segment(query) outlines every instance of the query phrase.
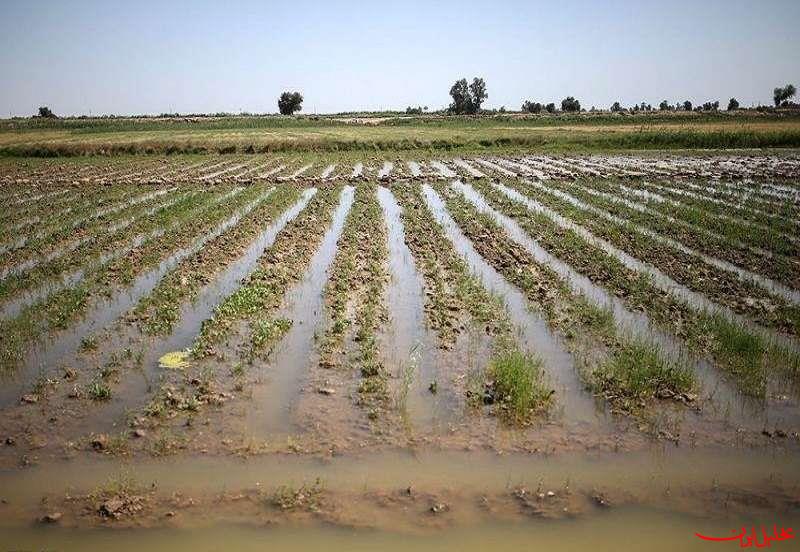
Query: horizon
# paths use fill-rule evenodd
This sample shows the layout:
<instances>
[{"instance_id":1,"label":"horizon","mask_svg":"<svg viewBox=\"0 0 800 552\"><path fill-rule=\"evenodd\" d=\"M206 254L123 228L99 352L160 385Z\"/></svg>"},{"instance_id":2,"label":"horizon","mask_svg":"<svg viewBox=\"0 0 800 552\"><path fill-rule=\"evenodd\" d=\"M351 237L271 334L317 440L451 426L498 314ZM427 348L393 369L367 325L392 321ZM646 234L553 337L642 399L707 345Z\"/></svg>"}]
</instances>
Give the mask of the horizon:
<instances>
[{"instance_id":1,"label":"horizon","mask_svg":"<svg viewBox=\"0 0 800 552\"><path fill-rule=\"evenodd\" d=\"M616 100L626 107L640 103L719 101L723 108L732 96L744 107L771 104L772 88L800 81L800 62L794 53L800 40L800 3L776 0L767 7L751 2L710 2L700 14L686 1L670 4L667 13L655 3L611 2L598 7L582 1L552 11L547 3L509 1L488 13L472 8L478 4L445 2L432 8L416 2L365 7L350 3L270 5L244 1L224 8L204 2L163 7L151 2L117 8L94 1L65 4L48 2L9 2L0 7L0 27L5 38L0 60L6 83L0 91L0 117L33 116L39 106L49 106L57 116L76 116L240 113L269 114L277 112L277 96L284 90L299 90L305 97L301 114L402 111L409 106L428 106L431 112L448 107L450 85L459 78L484 77L489 96L483 108L517 111L524 100L558 104L565 96L575 96L584 108L607 109Z\"/></svg>"}]
</instances>

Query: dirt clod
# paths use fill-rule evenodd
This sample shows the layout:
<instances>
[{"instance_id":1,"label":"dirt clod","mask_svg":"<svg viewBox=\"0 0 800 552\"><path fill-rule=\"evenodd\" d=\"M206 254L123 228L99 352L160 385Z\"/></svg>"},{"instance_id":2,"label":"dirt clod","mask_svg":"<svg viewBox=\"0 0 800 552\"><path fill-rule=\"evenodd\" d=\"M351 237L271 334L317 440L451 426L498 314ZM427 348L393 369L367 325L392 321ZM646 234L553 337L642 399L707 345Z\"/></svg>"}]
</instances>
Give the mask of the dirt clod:
<instances>
[{"instance_id":1,"label":"dirt clod","mask_svg":"<svg viewBox=\"0 0 800 552\"><path fill-rule=\"evenodd\" d=\"M61 512L52 512L46 514L38 520L42 523L56 523L60 521L63 515Z\"/></svg>"}]
</instances>

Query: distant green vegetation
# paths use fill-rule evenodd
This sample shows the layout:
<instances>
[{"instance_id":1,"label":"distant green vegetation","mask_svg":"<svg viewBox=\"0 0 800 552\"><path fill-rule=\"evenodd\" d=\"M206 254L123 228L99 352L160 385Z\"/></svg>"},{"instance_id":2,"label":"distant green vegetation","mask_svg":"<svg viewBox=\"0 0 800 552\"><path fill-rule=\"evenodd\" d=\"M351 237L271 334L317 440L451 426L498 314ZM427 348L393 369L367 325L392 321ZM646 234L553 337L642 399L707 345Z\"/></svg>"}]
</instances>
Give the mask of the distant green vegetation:
<instances>
[{"instance_id":1,"label":"distant green vegetation","mask_svg":"<svg viewBox=\"0 0 800 552\"><path fill-rule=\"evenodd\" d=\"M655 111L631 113L598 112L446 116L439 114L408 116L404 114L365 114L314 116L181 116L137 118L38 118L0 120L0 155L38 157L135 154L174 154L373 151L431 151L478 152L503 149L535 150L544 152L667 149L785 148L800 147L800 113L787 110L768 113L752 111L720 112L693 112Z\"/></svg>"}]
</instances>

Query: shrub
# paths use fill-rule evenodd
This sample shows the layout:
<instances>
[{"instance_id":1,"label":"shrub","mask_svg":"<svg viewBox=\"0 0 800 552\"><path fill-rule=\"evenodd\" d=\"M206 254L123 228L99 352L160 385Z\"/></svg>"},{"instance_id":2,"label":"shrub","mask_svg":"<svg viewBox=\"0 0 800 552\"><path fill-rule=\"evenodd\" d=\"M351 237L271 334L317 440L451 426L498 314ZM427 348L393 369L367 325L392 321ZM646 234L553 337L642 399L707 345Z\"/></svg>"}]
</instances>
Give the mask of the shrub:
<instances>
[{"instance_id":1,"label":"shrub","mask_svg":"<svg viewBox=\"0 0 800 552\"><path fill-rule=\"evenodd\" d=\"M739 109L740 104L739 103L735 98L731 98L729 101L727 108L728 111L733 111Z\"/></svg>"}]
</instances>

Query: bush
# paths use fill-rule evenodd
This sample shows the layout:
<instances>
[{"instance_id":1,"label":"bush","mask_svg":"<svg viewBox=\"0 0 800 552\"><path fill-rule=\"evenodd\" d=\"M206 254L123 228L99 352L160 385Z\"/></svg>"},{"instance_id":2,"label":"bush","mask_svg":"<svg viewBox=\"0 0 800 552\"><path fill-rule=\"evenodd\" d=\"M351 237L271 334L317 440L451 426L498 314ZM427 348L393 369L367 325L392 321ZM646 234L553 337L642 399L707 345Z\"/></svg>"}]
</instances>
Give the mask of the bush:
<instances>
[{"instance_id":1,"label":"bush","mask_svg":"<svg viewBox=\"0 0 800 552\"><path fill-rule=\"evenodd\" d=\"M687 100L683 102L683 107L684 111L692 111L693 105L691 101Z\"/></svg>"},{"instance_id":2,"label":"bush","mask_svg":"<svg viewBox=\"0 0 800 552\"><path fill-rule=\"evenodd\" d=\"M545 106L545 110L549 113L555 113L556 110L555 105L553 102L549 103Z\"/></svg>"},{"instance_id":3,"label":"bush","mask_svg":"<svg viewBox=\"0 0 800 552\"><path fill-rule=\"evenodd\" d=\"M284 91L278 100L278 106L279 110L282 115L292 115L296 112L302 110L303 96L298 92L292 92Z\"/></svg>"},{"instance_id":4,"label":"bush","mask_svg":"<svg viewBox=\"0 0 800 552\"><path fill-rule=\"evenodd\" d=\"M622 106L621 108L620 102L616 101L611 105L610 111L616 113L622 111Z\"/></svg>"},{"instance_id":5,"label":"bush","mask_svg":"<svg viewBox=\"0 0 800 552\"><path fill-rule=\"evenodd\" d=\"M739 103L735 98L731 98L729 101L727 108L728 111L733 111L739 109L740 104Z\"/></svg>"}]
</instances>

